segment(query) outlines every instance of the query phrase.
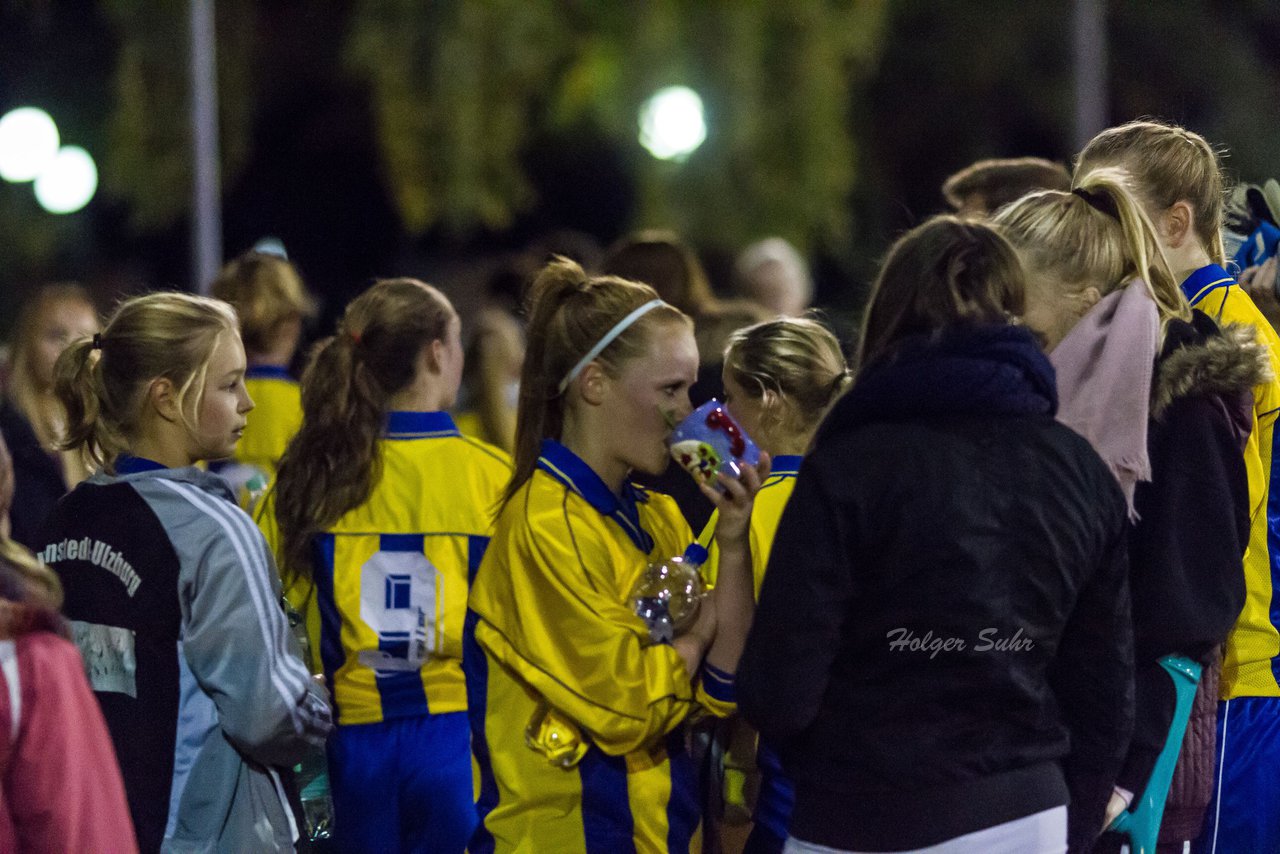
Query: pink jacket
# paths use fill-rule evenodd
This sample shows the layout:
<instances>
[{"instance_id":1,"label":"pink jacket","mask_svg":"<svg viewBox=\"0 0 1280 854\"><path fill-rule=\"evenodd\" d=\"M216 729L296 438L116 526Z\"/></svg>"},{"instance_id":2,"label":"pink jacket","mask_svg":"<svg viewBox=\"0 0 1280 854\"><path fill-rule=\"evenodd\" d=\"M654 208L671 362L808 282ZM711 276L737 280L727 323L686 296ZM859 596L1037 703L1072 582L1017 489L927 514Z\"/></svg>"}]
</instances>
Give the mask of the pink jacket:
<instances>
[{"instance_id":1,"label":"pink jacket","mask_svg":"<svg viewBox=\"0 0 1280 854\"><path fill-rule=\"evenodd\" d=\"M0 641L0 852L138 852L117 759L95 698L89 687L78 651L72 643L49 631L37 630Z\"/></svg>"}]
</instances>

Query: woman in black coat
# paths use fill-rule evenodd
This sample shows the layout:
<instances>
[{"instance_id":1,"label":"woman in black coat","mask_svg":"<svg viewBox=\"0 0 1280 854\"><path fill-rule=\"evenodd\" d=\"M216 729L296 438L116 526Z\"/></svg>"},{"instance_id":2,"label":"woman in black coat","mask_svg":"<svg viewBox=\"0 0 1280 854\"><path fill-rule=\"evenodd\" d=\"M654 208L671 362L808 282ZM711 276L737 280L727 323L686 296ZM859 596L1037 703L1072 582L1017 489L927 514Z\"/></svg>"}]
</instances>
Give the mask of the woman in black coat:
<instances>
[{"instance_id":1,"label":"woman in black coat","mask_svg":"<svg viewBox=\"0 0 1280 854\"><path fill-rule=\"evenodd\" d=\"M827 416L779 526L752 632L737 675L741 711L778 750L797 790L788 850L895 851L945 844L949 852L1063 851L1068 843L1068 803L1072 846L1087 845L1101 828L1104 808L1131 734L1133 708L1133 655L1125 544L1125 501L1114 479L1087 441L1055 421L1055 376L1032 333L1008 320L1024 311L1025 275L1010 245L987 225L940 216L907 233L891 250L867 308L856 384Z\"/></svg>"}]
</instances>

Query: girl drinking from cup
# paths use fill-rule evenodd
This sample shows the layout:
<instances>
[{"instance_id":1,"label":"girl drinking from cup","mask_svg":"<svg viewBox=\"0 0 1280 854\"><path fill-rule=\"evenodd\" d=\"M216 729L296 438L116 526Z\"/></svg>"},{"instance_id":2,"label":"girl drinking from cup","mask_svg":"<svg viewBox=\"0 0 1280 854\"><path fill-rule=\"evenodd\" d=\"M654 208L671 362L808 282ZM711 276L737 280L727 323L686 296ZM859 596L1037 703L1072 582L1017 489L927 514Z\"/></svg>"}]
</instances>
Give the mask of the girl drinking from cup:
<instances>
[{"instance_id":1,"label":"girl drinking from cup","mask_svg":"<svg viewBox=\"0 0 1280 854\"><path fill-rule=\"evenodd\" d=\"M719 582L689 631L668 642L656 637L627 603L649 562L684 553L693 536L669 497L636 489L627 480L632 469L656 474L666 468L671 427L689 412L688 390L697 377L698 357L690 320L645 286L612 277L589 278L575 263L558 259L542 271L531 290L530 339L521 385L515 467L493 538L472 588L465 658L475 758L480 766L480 821L470 850L592 852L689 850L698 846L699 809L682 724L701 709L722 715L733 709L733 676L754 608L747 524L762 472L746 466L740 480L721 476L718 489L703 490L721 510L716 535L721 556Z\"/></svg>"}]
</instances>

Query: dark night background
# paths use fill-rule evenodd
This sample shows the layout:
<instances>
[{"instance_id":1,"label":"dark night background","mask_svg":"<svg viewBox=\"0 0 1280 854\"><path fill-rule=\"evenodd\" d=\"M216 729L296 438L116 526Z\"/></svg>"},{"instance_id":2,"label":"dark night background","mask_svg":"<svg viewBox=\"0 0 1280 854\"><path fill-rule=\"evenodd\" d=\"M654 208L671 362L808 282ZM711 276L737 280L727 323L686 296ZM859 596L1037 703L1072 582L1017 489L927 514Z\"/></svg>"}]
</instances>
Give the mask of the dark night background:
<instances>
[{"instance_id":1,"label":"dark night background","mask_svg":"<svg viewBox=\"0 0 1280 854\"><path fill-rule=\"evenodd\" d=\"M931 2L744 4L671 3L641 13L619 3L473 1L218 2L224 254L237 255L266 233L278 236L326 307L321 326L374 275L409 274L436 281L465 306L483 262L558 228L584 231L606 244L638 225L674 225L695 242L722 288L733 253L752 238L780 232L797 243L814 261L819 302L852 319L881 253L895 234L944 206L938 188L945 176L979 157L1037 155L1069 163L1072 153L1071 3L999 1ZM0 0L0 112L31 103L52 113L67 143L92 152L102 174L98 194L83 211L60 218L42 212L27 185L0 184L0 335L28 289L50 280L75 279L90 287L106 309L117 296L150 287L191 287L185 2ZM1109 121L1152 115L1182 122L1228 148L1231 173L1252 181L1280 174L1280 5L1273 2L1112 2L1107 8ZM656 164L634 140L635 111L644 94L667 82L688 82L707 103L708 140L685 164Z\"/></svg>"}]
</instances>

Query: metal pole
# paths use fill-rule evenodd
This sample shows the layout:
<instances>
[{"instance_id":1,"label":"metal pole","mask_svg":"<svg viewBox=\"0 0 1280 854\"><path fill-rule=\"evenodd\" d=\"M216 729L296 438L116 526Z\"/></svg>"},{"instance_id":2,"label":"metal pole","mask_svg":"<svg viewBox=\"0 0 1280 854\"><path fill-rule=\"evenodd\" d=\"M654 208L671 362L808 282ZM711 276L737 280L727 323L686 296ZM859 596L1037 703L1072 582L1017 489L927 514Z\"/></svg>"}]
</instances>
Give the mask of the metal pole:
<instances>
[{"instance_id":1,"label":"metal pole","mask_svg":"<svg viewBox=\"0 0 1280 854\"><path fill-rule=\"evenodd\" d=\"M1076 152L1080 150L1100 131L1108 125L1108 94L1106 12L1106 0L1073 0L1073 59L1075 104L1073 134Z\"/></svg>"},{"instance_id":2,"label":"metal pole","mask_svg":"<svg viewBox=\"0 0 1280 854\"><path fill-rule=\"evenodd\" d=\"M190 0L191 131L193 148L192 223L192 272L196 291L207 294L222 261L217 78L216 71L215 0Z\"/></svg>"}]
</instances>

